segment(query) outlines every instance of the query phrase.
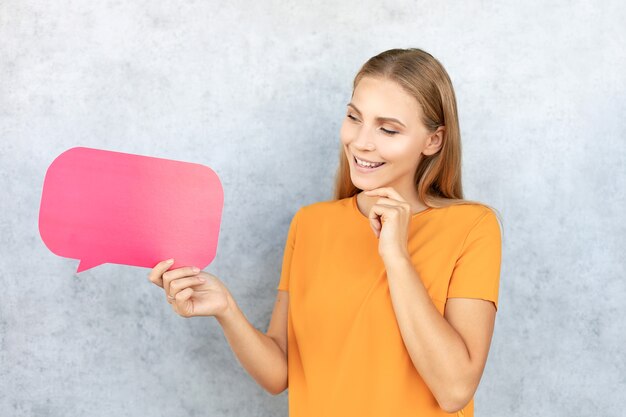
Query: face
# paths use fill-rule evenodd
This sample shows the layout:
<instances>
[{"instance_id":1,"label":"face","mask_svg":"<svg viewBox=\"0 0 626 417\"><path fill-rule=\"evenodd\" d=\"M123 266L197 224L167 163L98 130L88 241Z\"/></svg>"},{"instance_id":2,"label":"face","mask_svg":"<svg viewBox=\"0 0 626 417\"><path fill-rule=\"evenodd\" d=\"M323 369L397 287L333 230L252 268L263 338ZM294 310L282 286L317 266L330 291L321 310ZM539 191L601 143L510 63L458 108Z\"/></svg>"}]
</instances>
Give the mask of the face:
<instances>
[{"instance_id":1,"label":"face","mask_svg":"<svg viewBox=\"0 0 626 417\"><path fill-rule=\"evenodd\" d=\"M399 192L408 197L416 194L413 182L415 172L423 154L428 155L435 153L441 146L443 131L443 126L434 133L428 131L421 121L422 112L421 107L416 100L393 81L381 78L363 77L355 88L340 131L340 136L350 167L351 178L354 185L363 191L383 187L393 187ZM370 168L363 168L357 165L355 157L377 164L383 162L381 166Z\"/></svg>"}]
</instances>

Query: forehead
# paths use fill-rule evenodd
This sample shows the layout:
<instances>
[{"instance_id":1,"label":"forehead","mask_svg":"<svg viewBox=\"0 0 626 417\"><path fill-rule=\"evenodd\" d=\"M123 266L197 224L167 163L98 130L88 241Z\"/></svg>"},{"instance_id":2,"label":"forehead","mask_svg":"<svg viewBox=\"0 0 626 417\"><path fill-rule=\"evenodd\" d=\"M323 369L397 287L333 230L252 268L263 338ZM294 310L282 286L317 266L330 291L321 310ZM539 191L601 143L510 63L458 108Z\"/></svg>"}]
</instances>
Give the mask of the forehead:
<instances>
[{"instance_id":1,"label":"forehead","mask_svg":"<svg viewBox=\"0 0 626 417\"><path fill-rule=\"evenodd\" d=\"M387 79L368 77L363 77L358 83L354 90L351 101L364 113L375 116L397 117L404 121L410 122L419 118L420 110L416 99L405 91L399 84L391 80Z\"/></svg>"}]
</instances>

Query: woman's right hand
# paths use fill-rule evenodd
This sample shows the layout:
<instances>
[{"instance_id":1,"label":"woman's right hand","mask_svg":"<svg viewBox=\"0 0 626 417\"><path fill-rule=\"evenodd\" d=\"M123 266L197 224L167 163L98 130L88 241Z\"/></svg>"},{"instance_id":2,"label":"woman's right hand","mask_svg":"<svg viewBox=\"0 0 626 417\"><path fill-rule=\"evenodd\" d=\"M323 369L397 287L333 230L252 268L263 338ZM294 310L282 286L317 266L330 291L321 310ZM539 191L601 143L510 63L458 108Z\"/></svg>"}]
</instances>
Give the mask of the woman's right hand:
<instances>
[{"instance_id":1,"label":"woman's right hand","mask_svg":"<svg viewBox=\"0 0 626 417\"><path fill-rule=\"evenodd\" d=\"M165 292L166 299L172 306L175 312L183 317L204 316L213 316L217 318L226 313L232 302L229 291L217 277L193 267L182 267L168 271L173 262L162 261L153 268L149 275L149 281L163 288Z\"/></svg>"}]
</instances>

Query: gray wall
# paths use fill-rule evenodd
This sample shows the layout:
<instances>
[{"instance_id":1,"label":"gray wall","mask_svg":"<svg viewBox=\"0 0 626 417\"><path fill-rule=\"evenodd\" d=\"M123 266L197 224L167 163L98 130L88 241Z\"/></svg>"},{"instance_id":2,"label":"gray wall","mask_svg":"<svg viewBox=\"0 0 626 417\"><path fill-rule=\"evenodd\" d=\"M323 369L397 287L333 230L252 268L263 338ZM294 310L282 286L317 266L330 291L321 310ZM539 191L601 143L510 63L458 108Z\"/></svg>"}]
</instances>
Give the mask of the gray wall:
<instances>
[{"instance_id":1,"label":"gray wall","mask_svg":"<svg viewBox=\"0 0 626 417\"><path fill-rule=\"evenodd\" d=\"M625 387L625 260L619 248L625 247L626 109L626 7L622 1L590 2L399 2L383 6L374 1L95 2L89 1L0 0L0 186L5 194L0 200L0 416L287 416L287 393L274 397L262 390L238 363L214 318L185 319L175 314L159 289L147 281L147 269L107 264L76 275L77 260L58 257L47 250L38 235L37 220L44 173L54 158L68 148L84 146L201 163L212 167L224 182L225 202L217 256L207 270L223 279L255 327L265 332L271 314L289 220L299 206L330 198L338 151L338 133L354 74L367 58L392 47L422 47L442 61L456 86L462 131L465 197L485 201L501 210L505 228L499 310L489 358L476 398L476 416L622 416Z\"/></svg>"}]
</instances>

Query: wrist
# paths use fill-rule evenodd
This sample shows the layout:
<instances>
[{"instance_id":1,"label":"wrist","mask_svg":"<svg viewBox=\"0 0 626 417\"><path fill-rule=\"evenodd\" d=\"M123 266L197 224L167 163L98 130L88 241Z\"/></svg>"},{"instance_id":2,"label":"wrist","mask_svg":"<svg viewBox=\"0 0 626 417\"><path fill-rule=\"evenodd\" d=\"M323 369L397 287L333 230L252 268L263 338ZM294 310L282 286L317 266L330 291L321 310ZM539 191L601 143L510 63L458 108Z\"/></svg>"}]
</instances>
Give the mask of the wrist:
<instances>
[{"instance_id":1,"label":"wrist","mask_svg":"<svg viewBox=\"0 0 626 417\"><path fill-rule=\"evenodd\" d=\"M237 318L236 317L239 310L237 305L233 297L228 292L227 297L227 305L225 309L220 313L215 315L215 317L221 326L227 325Z\"/></svg>"},{"instance_id":2,"label":"wrist","mask_svg":"<svg viewBox=\"0 0 626 417\"><path fill-rule=\"evenodd\" d=\"M386 265L391 264L402 263L407 262L412 263L411 259L408 253L404 252L396 252L388 254L384 255L380 255Z\"/></svg>"}]
</instances>

